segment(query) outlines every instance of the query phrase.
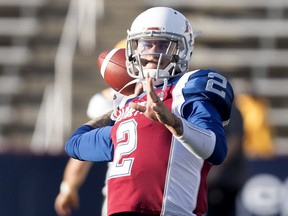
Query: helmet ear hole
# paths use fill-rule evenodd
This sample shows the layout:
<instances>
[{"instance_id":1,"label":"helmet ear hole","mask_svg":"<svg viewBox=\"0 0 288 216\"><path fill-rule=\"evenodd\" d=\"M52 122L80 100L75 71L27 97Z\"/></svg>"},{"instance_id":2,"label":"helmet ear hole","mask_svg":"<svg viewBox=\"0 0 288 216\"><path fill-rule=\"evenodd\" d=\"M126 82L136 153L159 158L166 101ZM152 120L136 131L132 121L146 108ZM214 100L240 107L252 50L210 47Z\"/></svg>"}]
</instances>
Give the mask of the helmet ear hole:
<instances>
[{"instance_id":1,"label":"helmet ear hole","mask_svg":"<svg viewBox=\"0 0 288 216\"><path fill-rule=\"evenodd\" d=\"M172 61L173 63L177 63L179 60L179 56L177 55L173 55Z\"/></svg>"},{"instance_id":2,"label":"helmet ear hole","mask_svg":"<svg viewBox=\"0 0 288 216\"><path fill-rule=\"evenodd\" d=\"M135 59L132 54L128 56L128 60L131 62L136 60Z\"/></svg>"}]
</instances>

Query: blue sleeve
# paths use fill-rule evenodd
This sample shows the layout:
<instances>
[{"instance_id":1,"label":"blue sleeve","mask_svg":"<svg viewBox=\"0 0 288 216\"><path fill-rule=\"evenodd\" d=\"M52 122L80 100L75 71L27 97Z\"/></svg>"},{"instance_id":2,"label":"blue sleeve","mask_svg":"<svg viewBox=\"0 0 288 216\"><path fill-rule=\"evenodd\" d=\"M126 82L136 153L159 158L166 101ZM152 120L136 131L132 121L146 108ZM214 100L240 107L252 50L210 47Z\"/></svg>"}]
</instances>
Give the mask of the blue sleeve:
<instances>
[{"instance_id":1,"label":"blue sleeve","mask_svg":"<svg viewBox=\"0 0 288 216\"><path fill-rule=\"evenodd\" d=\"M107 161L111 161L113 158L113 152L114 150L111 138L110 137L111 126L101 127L96 129L88 125L83 125L76 130L68 140L66 143L65 150L68 155L73 158L81 160L98 162Z\"/></svg>"},{"instance_id":2,"label":"blue sleeve","mask_svg":"<svg viewBox=\"0 0 288 216\"><path fill-rule=\"evenodd\" d=\"M206 129L210 130L214 132L216 136L216 141L214 150L211 156L206 160L210 163L216 165L222 163L226 157L227 153L227 149L225 133L224 128L222 124L222 120L221 116L215 107L210 101L205 99L201 100L200 101L200 97L198 100L191 103L186 104L183 108L183 117L191 123L200 127Z\"/></svg>"},{"instance_id":3,"label":"blue sleeve","mask_svg":"<svg viewBox=\"0 0 288 216\"><path fill-rule=\"evenodd\" d=\"M209 69L204 70L200 70L190 75L189 79L182 90L186 102L192 102L202 98L205 98L211 102L217 110L221 117L223 122L228 122L230 118L231 108L234 98L234 92L232 87L228 80L223 76L217 72Z\"/></svg>"}]
</instances>

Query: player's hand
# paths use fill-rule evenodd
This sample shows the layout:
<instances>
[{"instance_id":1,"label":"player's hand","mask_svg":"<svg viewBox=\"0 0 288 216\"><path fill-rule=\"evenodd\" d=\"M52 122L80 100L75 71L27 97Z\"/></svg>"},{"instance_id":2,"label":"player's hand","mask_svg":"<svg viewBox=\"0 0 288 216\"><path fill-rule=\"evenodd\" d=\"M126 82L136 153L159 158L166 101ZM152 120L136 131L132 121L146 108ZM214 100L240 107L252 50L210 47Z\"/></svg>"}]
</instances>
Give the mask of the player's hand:
<instances>
[{"instance_id":1,"label":"player's hand","mask_svg":"<svg viewBox=\"0 0 288 216\"><path fill-rule=\"evenodd\" d=\"M146 78L146 83L147 99L146 104L142 104L130 103L130 106L134 109L143 113L146 117L151 119L155 121L158 121L164 124L169 124L171 120L172 122L173 120L172 115L173 115L170 111L165 105L154 90L153 79L148 75Z\"/></svg>"},{"instance_id":2,"label":"player's hand","mask_svg":"<svg viewBox=\"0 0 288 216\"><path fill-rule=\"evenodd\" d=\"M132 102L130 103L130 107L131 107L136 110L143 113L146 117L159 122L163 124L170 130L173 135L177 136L181 136L183 133L183 128L182 121L170 111L162 101L155 91L153 83L153 78L149 77L149 73L146 78L146 82L147 100L145 104L139 104Z\"/></svg>"},{"instance_id":3,"label":"player's hand","mask_svg":"<svg viewBox=\"0 0 288 216\"><path fill-rule=\"evenodd\" d=\"M141 94L141 92L142 94L144 90L143 89L143 83L141 82L137 82L134 90L134 95L137 96Z\"/></svg>"},{"instance_id":4,"label":"player's hand","mask_svg":"<svg viewBox=\"0 0 288 216\"><path fill-rule=\"evenodd\" d=\"M59 193L55 200L54 208L58 216L69 216L72 214L72 210L74 209L78 209L79 207L79 197L77 192L75 191L70 191L72 192L67 194L61 193Z\"/></svg>"}]
</instances>

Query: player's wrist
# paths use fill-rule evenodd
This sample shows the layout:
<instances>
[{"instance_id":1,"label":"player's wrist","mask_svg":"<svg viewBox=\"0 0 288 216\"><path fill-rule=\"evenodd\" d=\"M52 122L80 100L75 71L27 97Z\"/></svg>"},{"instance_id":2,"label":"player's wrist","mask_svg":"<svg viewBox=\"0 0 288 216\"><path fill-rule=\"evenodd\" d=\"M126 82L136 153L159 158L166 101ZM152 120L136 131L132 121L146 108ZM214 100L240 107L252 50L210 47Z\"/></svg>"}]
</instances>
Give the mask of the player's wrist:
<instances>
[{"instance_id":1,"label":"player's wrist","mask_svg":"<svg viewBox=\"0 0 288 216\"><path fill-rule=\"evenodd\" d=\"M183 127L181 119L179 118L173 114L172 113L171 121L169 123L165 124L166 126L171 132L174 136L178 137L182 136L183 132Z\"/></svg>"},{"instance_id":2,"label":"player's wrist","mask_svg":"<svg viewBox=\"0 0 288 216\"><path fill-rule=\"evenodd\" d=\"M60 185L60 193L66 195L68 195L72 193L73 189L73 187L68 183L64 181L62 181Z\"/></svg>"}]
</instances>

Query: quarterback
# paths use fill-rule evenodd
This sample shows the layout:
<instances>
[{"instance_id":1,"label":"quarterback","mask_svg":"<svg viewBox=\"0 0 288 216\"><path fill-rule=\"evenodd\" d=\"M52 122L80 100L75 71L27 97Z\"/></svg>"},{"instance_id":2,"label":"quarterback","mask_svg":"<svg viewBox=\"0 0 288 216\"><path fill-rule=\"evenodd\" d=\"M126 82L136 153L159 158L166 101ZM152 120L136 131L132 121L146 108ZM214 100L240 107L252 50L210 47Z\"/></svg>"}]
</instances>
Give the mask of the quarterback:
<instances>
[{"instance_id":1,"label":"quarterback","mask_svg":"<svg viewBox=\"0 0 288 216\"><path fill-rule=\"evenodd\" d=\"M222 163L226 157L227 151L226 139L223 126L229 121L231 108L234 97L233 90L227 79L218 72L210 69L202 69L189 71L189 63L193 51L194 35L192 28L188 20L180 13L172 8L162 7L156 7L147 10L140 14L133 22L127 36L126 57L127 71L131 77L138 80L143 89L140 94L125 97L111 115L109 126L96 128L91 121L78 128L67 141L65 149L69 156L76 159L97 162L112 161L112 165L109 171L108 186L108 216L131 215L200 216L207 212L207 189L206 178L211 167Z\"/></svg>"}]
</instances>

